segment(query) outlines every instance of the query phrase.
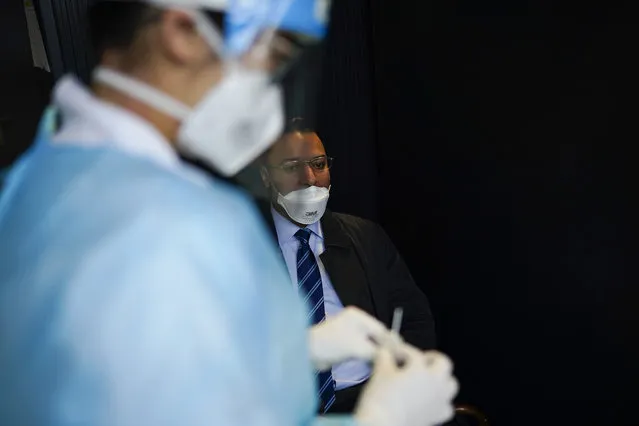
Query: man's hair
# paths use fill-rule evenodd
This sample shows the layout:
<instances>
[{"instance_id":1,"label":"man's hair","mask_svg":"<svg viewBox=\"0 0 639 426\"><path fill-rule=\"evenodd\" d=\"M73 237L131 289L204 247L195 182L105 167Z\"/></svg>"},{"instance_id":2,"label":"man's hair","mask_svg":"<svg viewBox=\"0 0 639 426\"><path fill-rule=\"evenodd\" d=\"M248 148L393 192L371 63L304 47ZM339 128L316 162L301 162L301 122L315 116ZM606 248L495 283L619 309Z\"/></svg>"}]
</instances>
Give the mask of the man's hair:
<instances>
[{"instance_id":1,"label":"man's hair","mask_svg":"<svg viewBox=\"0 0 639 426\"><path fill-rule=\"evenodd\" d=\"M286 125L283 136L289 133L313 133L316 131L301 117L296 117L289 120Z\"/></svg>"},{"instance_id":2,"label":"man's hair","mask_svg":"<svg viewBox=\"0 0 639 426\"><path fill-rule=\"evenodd\" d=\"M100 58L107 49L127 49L134 43L141 29L147 25L158 21L161 16L161 10L141 1L125 1L97 0L90 5L88 13L89 32L96 57Z\"/></svg>"},{"instance_id":3,"label":"man's hair","mask_svg":"<svg viewBox=\"0 0 639 426\"><path fill-rule=\"evenodd\" d=\"M126 49L132 46L142 29L148 25L159 21L162 16L162 9L142 1L126 0L94 0L90 5L88 12L88 21L91 40L96 58L100 58L107 49ZM222 31L224 18L223 12L205 12L217 27Z\"/></svg>"},{"instance_id":4,"label":"man's hair","mask_svg":"<svg viewBox=\"0 0 639 426\"><path fill-rule=\"evenodd\" d=\"M284 131L277 141L270 146L256 161L258 165L262 166L266 166L268 163L268 157L271 150L273 146L287 135L291 133L317 133L311 126L308 126L306 121L301 117L296 117L287 121Z\"/></svg>"}]
</instances>

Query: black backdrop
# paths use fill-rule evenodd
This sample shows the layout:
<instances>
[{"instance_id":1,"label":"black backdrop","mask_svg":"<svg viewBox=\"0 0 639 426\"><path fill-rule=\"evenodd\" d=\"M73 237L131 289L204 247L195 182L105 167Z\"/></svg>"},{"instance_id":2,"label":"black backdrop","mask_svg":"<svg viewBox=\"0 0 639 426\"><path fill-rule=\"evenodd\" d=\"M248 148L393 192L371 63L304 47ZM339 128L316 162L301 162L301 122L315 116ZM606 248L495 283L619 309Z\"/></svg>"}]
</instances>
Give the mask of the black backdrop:
<instances>
[{"instance_id":1,"label":"black backdrop","mask_svg":"<svg viewBox=\"0 0 639 426\"><path fill-rule=\"evenodd\" d=\"M462 387L460 401L476 404L488 413L496 426L579 425L636 426L639 342L635 261L637 247L635 187L639 177L635 161L635 98L630 89L637 74L634 24L628 12L609 2L573 10L565 3L475 1L438 3L380 0L336 0L323 80L319 131L335 160L331 208L379 220L397 244L420 285L428 293L437 317L441 347L454 358ZM85 61L88 55L72 37L59 37L59 57ZM55 24L62 32L73 20L58 13ZM64 69L74 70L73 61L65 60ZM70 9L77 0L64 0Z\"/></svg>"},{"instance_id":2,"label":"black backdrop","mask_svg":"<svg viewBox=\"0 0 639 426\"><path fill-rule=\"evenodd\" d=\"M30 144L42 110L47 103L52 82L51 75L42 69L33 67L29 38L24 7L21 1L10 1L0 0L0 36L2 41L0 45L0 131L3 135L0 139L0 169L7 167Z\"/></svg>"},{"instance_id":3,"label":"black backdrop","mask_svg":"<svg viewBox=\"0 0 639 426\"><path fill-rule=\"evenodd\" d=\"M635 97L628 92L636 73L633 41L637 33L627 11L613 4L579 5L509 2L455 2L443 5L415 1L353 0L336 2L323 91L323 118L319 129L331 154L337 158L333 171L332 208L380 220L398 246L420 285L430 296L438 322L441 347L454 358L462 389L459 400L480 406L497 425L637 425L639 332L636 264L637 248L635 186L638 179L634 145L638 139L633 117Z\"/></svg>"}]
</instances>

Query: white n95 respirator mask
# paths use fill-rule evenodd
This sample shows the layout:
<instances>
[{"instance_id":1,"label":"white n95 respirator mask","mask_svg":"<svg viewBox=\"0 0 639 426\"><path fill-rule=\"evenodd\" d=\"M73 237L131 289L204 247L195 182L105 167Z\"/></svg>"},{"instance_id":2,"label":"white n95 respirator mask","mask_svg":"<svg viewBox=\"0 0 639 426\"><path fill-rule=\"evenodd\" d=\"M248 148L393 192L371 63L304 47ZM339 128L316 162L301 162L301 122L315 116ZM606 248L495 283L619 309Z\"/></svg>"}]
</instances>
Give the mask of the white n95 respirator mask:
<instances>
[{"instance_id":1,"label":"white n95 respirator mask","mask_svg":"<svg viewBox=\"0 0 639 426\"><path fill-rule=\"evenodd\" d=\"M269 76L265 73L236 67L229 71L220 84L211 90L182 123L178 137L179 148L185 153L206 161L224 176L231 176L236 174L259 156L277 139L284 127L284 117L281 90L269 81Z\"/></svg>"},{"instance_id":2,"label":"white n95 respirator mask","mask_svg":"<svg viewBox=\"0 0 639 426\"><path fill-rule=\"evenodd\" d=\"M284 115L281 89L271 81L270 75L266 71L249 69L232 60L225 60L225 68L222 80L208 91L194 108L190 107L149 85L117 71L103 67L97 67L93 75L94 80L114 88L176 119L181 121L177 139L178 148L186 154L197 158L207 163L222 175L228 177L234 175L254 160L272 144L284 129ZM215 27L204 14L198 11L191 11L199 32L214 52L223 58L223 38Z\"/></svg>"},{"instance_id":3,"label":"white n95 respirator mask","mask_svg":"<svg viewBox=\"0 0 639 426\"><path fill-rule=\"evenodd\" d=\"M329 197L330 188L311 186L304 189L293 191L286 195L278 194L277 202L295 222L305 225L310 225L320 220L324 214Z\"/></svg>"}]
</instances>

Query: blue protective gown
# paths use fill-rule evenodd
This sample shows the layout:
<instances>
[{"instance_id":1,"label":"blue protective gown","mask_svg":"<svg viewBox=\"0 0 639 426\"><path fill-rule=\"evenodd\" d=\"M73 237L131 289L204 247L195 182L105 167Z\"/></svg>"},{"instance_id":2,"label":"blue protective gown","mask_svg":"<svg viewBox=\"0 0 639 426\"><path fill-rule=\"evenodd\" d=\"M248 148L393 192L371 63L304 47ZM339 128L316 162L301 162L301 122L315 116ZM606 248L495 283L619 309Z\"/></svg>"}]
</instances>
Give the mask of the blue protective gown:
<instances>
[{"instance_id":1,"label":"blue protective gown","mask_svg":"<svg viewBox=\"0 0 639 426\"><path fill-rule=\"evenodd\" d=\"M0 201L0 426L295 426L316 424L353 425L352 417L316 418L314 377L307 350L306 316L276 251L250 201L240 191L220 182L189 179L142 157L111 148L50 143L47 118L37 142L12 170L5 182Z\"/></svg>"}]
</instances>

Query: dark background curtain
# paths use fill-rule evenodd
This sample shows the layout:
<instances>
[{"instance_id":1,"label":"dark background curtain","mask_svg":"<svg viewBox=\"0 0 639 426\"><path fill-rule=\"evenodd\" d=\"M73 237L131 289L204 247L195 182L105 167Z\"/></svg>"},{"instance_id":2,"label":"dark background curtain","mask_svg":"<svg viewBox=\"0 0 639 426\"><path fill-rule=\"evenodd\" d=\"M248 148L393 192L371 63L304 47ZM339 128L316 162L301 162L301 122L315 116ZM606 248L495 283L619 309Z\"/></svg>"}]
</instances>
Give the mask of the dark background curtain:
<instances>
[{"instance_id":1,"label":"dark background curtain","mask_svg":"<svg viewBox=\"0 0 639 426\"><path fill-rule=\"evenodd\" d=\"M639 351L634 93L630 91L637 74L634 15L617 3L581 4L576 9L560 2L335 0L319 106L319 131L335 161L330 207L380 221L406 259L419 285L428 293L437 321L441 347L454 359L462 387L460 401L476 404L490 416L496 426L599 425L631 426L639 424L636 415ZM85 77L91 60L74 26L84 1L47 1L54 19L42 27L53 70L74 71ZM2 67L2 111L34 121L19 128L33 132L35 121L31 111L41 108L40 89L34 89L11 70L27 69L27 38L2 47L17 59ZM19 7L9 13L4 1L1 17L15 16L18 20L5 19L7 28L18 28ZM11 156L20 150L11 137ZM23 86L5 84L7 81L23 81ZM60 60L55 68L56 45Z\"/></svg>"},{"instance_id":2,"label":"dark background curtain","mask_svg":"<svg viewBox=\"0 0 639 426\"><path fill-rule=\"evenodd\" d=\"M367 0L333 1L331 17L331 27L327 36L318 111L318 131L329 154L335 158L331 173L332 182L330 207L373 220L379 219L379 191L376 140L375 85L373 41L371 8Z\"/></svg>"},{"instance_id":3,"label":"dark background curtain","mask_svg":"<svg viewBox=\"0 0 639 426\"><path fill-rule=\"evenodd\" d=\"M42 110L47 103L53 80L50 73L33 66L29 37L23 3L18 0L1 0L0 5L0 29L2 36L2 41L0 45L0 134L0 169L7 167L30 145Z\"/></svg>"},{"instance_id":4,"label":"dark background curtain","mask_svg":"<svg viewBox=\"0 0 639 426\"><path fill-rule=\"evenodd\" d=\"M46 50L50 60L53 74L56 79L67 73L73 73L87 83L90 71L95 61L88 36L88 32L86 14L88 6L91 0L34 0L44 37Z\"/></svg>"},{"instance_id":5,"label":"dark background curtain","mask_svg":"<svg viewBox=\"0 0 639 426\"><path fill-rule=\"evenodd\" d=\"M88 0L33 0L51 72L47 72L33 66L23 2L19 0L0 1L0 21L3 37L0 53L2 60L0 68L0 130L3 134L2 143L0 147L0 168L10 166L20 154L26 150L32 142L39 119L43 110L50 101L50 93L56 80L66 73L74 73L84 81L88 81L90 69L94 60L89 45L85 17Z\"/></svg>"},{"instance_id":6,"label":"dark background curtain","mask_svg":"<svg viewBox=\"0 0 639 426\"><path fill-rule=\"evenodd\" d=\"M637 425L639 370L636 255L637 249L635 186L639 176L634 153L637 130L630 113L636 98L628 93L636 74L633 41L637 32L625 9L615 4L580 5L575 9L559 2L462 2L442 3L350 0L335 3L333 31L323 93L325 118L320 129L334 157L332 209L378 218L404 256L416 280L429 295L437 318L441 348L453 357L462 388L460 401L479 405L497 425Z\"/></svg>"}]
</instances>

